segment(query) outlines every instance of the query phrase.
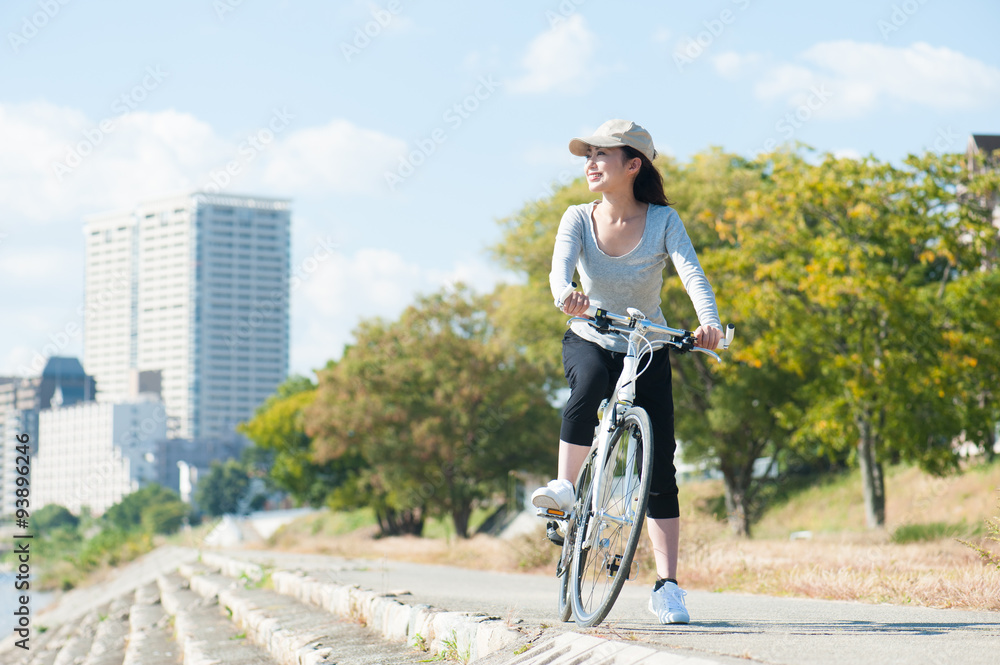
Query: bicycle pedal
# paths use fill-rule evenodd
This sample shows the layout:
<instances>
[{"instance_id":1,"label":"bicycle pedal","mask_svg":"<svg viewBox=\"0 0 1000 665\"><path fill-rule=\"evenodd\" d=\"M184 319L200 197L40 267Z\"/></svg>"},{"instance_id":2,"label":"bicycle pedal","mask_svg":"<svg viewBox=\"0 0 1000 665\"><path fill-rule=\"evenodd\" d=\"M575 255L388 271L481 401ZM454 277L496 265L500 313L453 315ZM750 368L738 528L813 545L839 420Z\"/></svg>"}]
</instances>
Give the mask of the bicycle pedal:
<instances>
[{"instance_id":1,"label":"bicycle pedal","mask_svg":"<svg viewBox=\"0 0 1000 665\"><path fill-rule=\"evenodd\" d=\"M556 545L561 546L564 544L564 538L558 529L558 522L551 521L547 523L546 531L546 535L549 540Z\"/></svg>"},{"instance_id":2,"label":"bicycle pedal","mask_svg":"<svg viewBox=\"0 0 1000 665\"><path fill-rule=\"evenodd\" d=\"M565 521L569 519L569 513L558 509L550 508L541 508L537 508L536 516L540 517Z\"/></svg>"},{"instance_id":3,"label":"bicycle pedal","mask_svg":"<svg viewBox=\"0 0 1000 665\"><path fill-rule=\"evenodd\" d=\"M617 554L606 564L607 573L609 578L614 578L621 572L621 565L622 555ZM637 564L634 560L630 566L627 574L626 581L630 581L635 579L637 575Z\"/></svg>"}]
</instances>

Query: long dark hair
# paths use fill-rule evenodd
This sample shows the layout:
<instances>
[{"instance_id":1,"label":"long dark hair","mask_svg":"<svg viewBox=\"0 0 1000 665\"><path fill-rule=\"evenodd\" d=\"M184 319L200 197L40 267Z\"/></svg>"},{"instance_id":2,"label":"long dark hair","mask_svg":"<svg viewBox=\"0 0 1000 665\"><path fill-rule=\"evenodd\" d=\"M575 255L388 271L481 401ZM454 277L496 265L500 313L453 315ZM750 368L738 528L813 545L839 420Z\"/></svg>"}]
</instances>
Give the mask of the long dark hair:
<instances>
[{"instance_id":1,"label":"long dark hair","mask_svg":"<svg viewBox=\"0 0 1000 665\"><path fill-rule=\"evenodd\" d=\"M672 205L665 194L662 176L658 170L643 153L630 146L622 146L623 163L638 157L641 161L640 169L633 183L633 194L636 200L640 202L666 206Z\"/></svg>"}]
</instances>

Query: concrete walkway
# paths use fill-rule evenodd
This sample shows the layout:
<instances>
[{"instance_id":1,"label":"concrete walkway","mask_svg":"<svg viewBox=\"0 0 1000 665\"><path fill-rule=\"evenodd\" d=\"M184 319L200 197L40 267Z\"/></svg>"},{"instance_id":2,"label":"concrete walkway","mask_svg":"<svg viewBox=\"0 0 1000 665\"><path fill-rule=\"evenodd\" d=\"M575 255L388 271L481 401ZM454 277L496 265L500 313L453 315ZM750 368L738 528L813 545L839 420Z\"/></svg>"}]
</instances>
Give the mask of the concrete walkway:
<instances>
[{"instance_id":1,"label":"concrete walkway","mask_svg":"<svg viewBox=\"0 0 1000 665\"><path fill-rule=\"evenodd\" d=\"M1000 643L1000 613L963 611L694 592L687 596L693 622L684 626L660 626L646 609L648 589L627 585L607 621L594 629L581 629L555 619L556 580L550 576L503 574L426 565L247 550L201 550L165 546L120 569L115 576L91 587L70 592L48 610L34 617L30 652L14 647L10 636L0 644L0 661L5 665L212 665L311 665L361 663L416 663L438 658L484 665L654 664L767 663L931 663L995 664Z\"/></svg>"}]
</instances>

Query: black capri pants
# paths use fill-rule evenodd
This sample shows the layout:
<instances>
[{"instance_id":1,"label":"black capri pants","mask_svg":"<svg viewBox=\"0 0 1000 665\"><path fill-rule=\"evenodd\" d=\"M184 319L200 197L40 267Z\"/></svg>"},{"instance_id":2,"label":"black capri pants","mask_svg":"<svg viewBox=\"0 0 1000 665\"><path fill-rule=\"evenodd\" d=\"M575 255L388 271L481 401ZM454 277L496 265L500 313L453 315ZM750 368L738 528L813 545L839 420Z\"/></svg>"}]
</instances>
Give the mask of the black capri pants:
<instances>
[{"instance_id":1,"label":"black capri pants","mask_svg":"<svg viewBox=\"0 0 1000 665\"><path fill-rule=\"evenodd\" d=\"M591 446L598 421L597 410L603 399L610 398L622 370L625 353L607 350L567 329L562 342L564 370L571 392L563 412L560 439L574 445ZM649 416L653 432L653 467L647 516L655 519L679 517L678 491L674 461L675 448L671 374L668 349L664 347L654 352L650 364L637 381L635 405L643 408Z\"/></svg>"}]
</instances>

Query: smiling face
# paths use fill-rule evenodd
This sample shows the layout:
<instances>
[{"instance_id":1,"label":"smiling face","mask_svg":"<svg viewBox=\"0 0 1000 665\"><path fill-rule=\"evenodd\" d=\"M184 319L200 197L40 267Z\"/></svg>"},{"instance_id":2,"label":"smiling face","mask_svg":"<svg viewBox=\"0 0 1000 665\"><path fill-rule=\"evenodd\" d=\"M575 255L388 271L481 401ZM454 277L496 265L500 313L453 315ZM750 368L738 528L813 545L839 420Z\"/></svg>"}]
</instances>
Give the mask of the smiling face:
<instances>
[{"instance_id":1,"label":"smiling face","mask_svg":"<svg viewBox=\"0 0 1000 665\"><path fill-rule=\"evenodd\" d=\"M589 188L591 192L599 192L612 191L626 186L631 188L631 182L637 173L641 164L641 160L637 158L626 160L621 148L608 148L589 146L585 166L585 173Z\"/></svg>"}]
</instances>

